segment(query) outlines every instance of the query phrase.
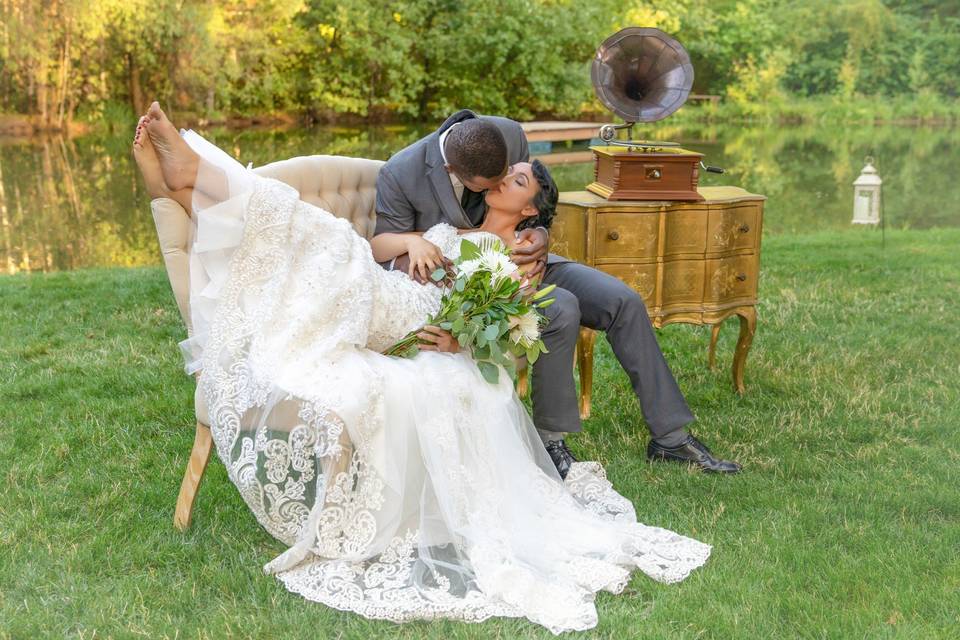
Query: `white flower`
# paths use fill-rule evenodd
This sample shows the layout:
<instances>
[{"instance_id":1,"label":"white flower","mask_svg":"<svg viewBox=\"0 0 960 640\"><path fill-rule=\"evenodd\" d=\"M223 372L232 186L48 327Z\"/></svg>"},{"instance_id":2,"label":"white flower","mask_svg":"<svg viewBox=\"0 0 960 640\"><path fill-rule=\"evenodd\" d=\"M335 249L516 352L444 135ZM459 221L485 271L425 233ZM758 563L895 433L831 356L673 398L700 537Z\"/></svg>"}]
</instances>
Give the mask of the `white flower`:
<instances>
[{"instance_id":1,"label":"white flower","mask_svg":"<svg viewBox=\"0 0 960 640\"><path fill-rule=\"evenodd\" d=\"M510 336L514 343L528 346L534 343L540 337L539 324L539 317L535 311L531 310L520 316L514 316L510 317L509 322L511 329Z\"/></svg>"},{"instance_id":2,"label":"white flower","mask_svg":"<svg viewBox=\"0 0 960 640\"><path fill-rule=\"evenodd\" d=\"M463 276L468 279L475 273L480 270L485 268L480 259L473 259L461 262L458 266L458 276Z\"/></svg>"},{"instance_id":3,"label":"white flower","mask_svg":"<svg viewBox=\"0 0 960 640\"><path fill-rule=\"evenodd\" d=\"M494 250L484 250L481 254L479 259L484 268L491 272L491 284L495 284L500 278L512 276L518 269L517 265L510 260L509 256L500 251Z\"/></svg>"}]
</instances>

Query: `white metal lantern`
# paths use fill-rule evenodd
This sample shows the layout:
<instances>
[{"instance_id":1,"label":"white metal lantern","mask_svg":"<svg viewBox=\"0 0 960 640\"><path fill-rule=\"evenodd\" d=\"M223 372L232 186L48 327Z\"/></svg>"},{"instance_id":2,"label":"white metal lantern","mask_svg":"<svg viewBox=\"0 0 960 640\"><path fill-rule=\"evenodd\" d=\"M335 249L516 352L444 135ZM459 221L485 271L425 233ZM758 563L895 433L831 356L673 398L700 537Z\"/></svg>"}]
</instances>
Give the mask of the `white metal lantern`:
<instances>
[{"instance_id":1,"label":"white metal lantern","mask_svg":"<svg viewBox=\"0 0 960 640\"><path fill-rule=\"evenodd\" d=\"M862 170L860 176L853 182L854 190L853 224L878 224L880 220L880 202L882 181L873 165L873 158L868 156L865 160L866 165Z\"/></svg>"}]
</instances>

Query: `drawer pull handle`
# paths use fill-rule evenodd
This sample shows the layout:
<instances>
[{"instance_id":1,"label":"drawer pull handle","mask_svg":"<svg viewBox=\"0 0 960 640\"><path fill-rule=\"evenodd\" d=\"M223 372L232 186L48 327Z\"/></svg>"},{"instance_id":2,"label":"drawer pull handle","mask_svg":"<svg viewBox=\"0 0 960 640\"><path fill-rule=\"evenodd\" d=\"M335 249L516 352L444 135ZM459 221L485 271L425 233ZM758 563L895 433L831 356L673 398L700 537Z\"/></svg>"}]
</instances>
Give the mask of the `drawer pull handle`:
<instances>
[{"instance_id":1,"label":"drawer pull handle","mask_svg":"<svg viewBox=\"0 0 960 640\"><path fill-rule=\"evenodd\" d=\"M747 224L742 224L739 228L740 233L745 233L749 232L750 228Z\"/></svg>"},{"instance_id":2,"label":"drawer pull handle","mask_svg":"<svg viewBox=\"0 0 960 640\"><path fill-rule=\"evenodd\" d=\"M741 282L745 282L747 278L746 274L742 273L736 276L736 279Z\"/></svg>"},{"instance_id":3,"label":"drawer pull handle","mask_svg":"<svg viewBox=\"0 0 960 640\"><path fill-rule=\"evenodd\" d=\"M607 235L608 239L614 241L619 240L620 236L619 232L615 230L610 230Z\"/></svg>"}]
</instances>

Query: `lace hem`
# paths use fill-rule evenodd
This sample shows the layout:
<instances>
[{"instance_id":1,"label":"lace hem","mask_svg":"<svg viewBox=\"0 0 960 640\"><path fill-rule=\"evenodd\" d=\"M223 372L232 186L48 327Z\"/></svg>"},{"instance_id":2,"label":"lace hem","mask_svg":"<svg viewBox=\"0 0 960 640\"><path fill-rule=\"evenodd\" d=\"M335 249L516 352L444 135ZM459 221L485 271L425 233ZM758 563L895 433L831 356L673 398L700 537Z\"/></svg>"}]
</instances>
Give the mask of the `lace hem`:
<instances>
[{"instance_id":1,"label":"lace hem","mask_svg":"<svg viewBox=\"0 0 960 640\"><path fill-rule=\"evenodd\" d=\"M525 617L556 634L593 628L598 620L594 599L597 592L621 593L630 580L631 569L637 567L658 581L669 583L681 580L708 560L712 547L663 529L647 527L629 519L633 506L612 488L601 465L595 462L574 463L565 483L567 499L571 497L606 521L623 524L624 544L602 557L575 556L546 574L511 560L500 546L486 545L469 549L472 583L457 594L449 579L436 570L424 568L429 563L421 559L417 531L396 537L377 559L353 562L313 556L295 568L277 573L277 578L292 592L314 602L367 617L400 623L418 620L450 619L473 623L493 617ZM426 578L417 578L417 567Z\"/></svg>"}]
</instances>

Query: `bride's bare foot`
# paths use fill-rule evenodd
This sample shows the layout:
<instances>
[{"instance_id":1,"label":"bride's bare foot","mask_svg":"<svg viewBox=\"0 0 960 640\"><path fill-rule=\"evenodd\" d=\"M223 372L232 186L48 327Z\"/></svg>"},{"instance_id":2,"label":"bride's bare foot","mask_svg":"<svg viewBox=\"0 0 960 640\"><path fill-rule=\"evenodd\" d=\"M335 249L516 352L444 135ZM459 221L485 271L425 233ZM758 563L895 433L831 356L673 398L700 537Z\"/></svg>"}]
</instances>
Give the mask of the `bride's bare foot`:
<instances>
[{"instance_id":1,"label":"bride's bare foot","mask_svg":"<svg viewBox=\"0 0 960 640\"><path fill-rule=\"evenodd\" d=\"M164 181L169 189L176 191L193 186L195 182L199 163L199 157L183 139L161 109L158 102L154 101L149 108L144 126L146 133L155 149Z\"/></svg>"},{"instance_id":2,"label":"bride's bare foot","mask_svg":"<svg viewBox=\"0 0 960 640\"><path fill-rule=\"evenodd\" d=\"M148 118L144 115L138 123L133 146L133 154L144 179L148 193L151 199L163 197L172 199L179 203L187 213L191 215L193 190L189 187L174 191L167 186L163 178L160 159L146 130Z\"/></svg>"},{"instance_id":3,"label":"bride's bare foot","mask_svg":"<svg viewBox=\"0 0 960 640\"><path fill-rule=\"evenodd\" d=\"M137 125L133 146L133 155L143 177L148 194L151 199L162 197L169 197L169 190L164 181L158 156L145 129L147 117L141 117Z\"/></svg>"}]
</instances>

